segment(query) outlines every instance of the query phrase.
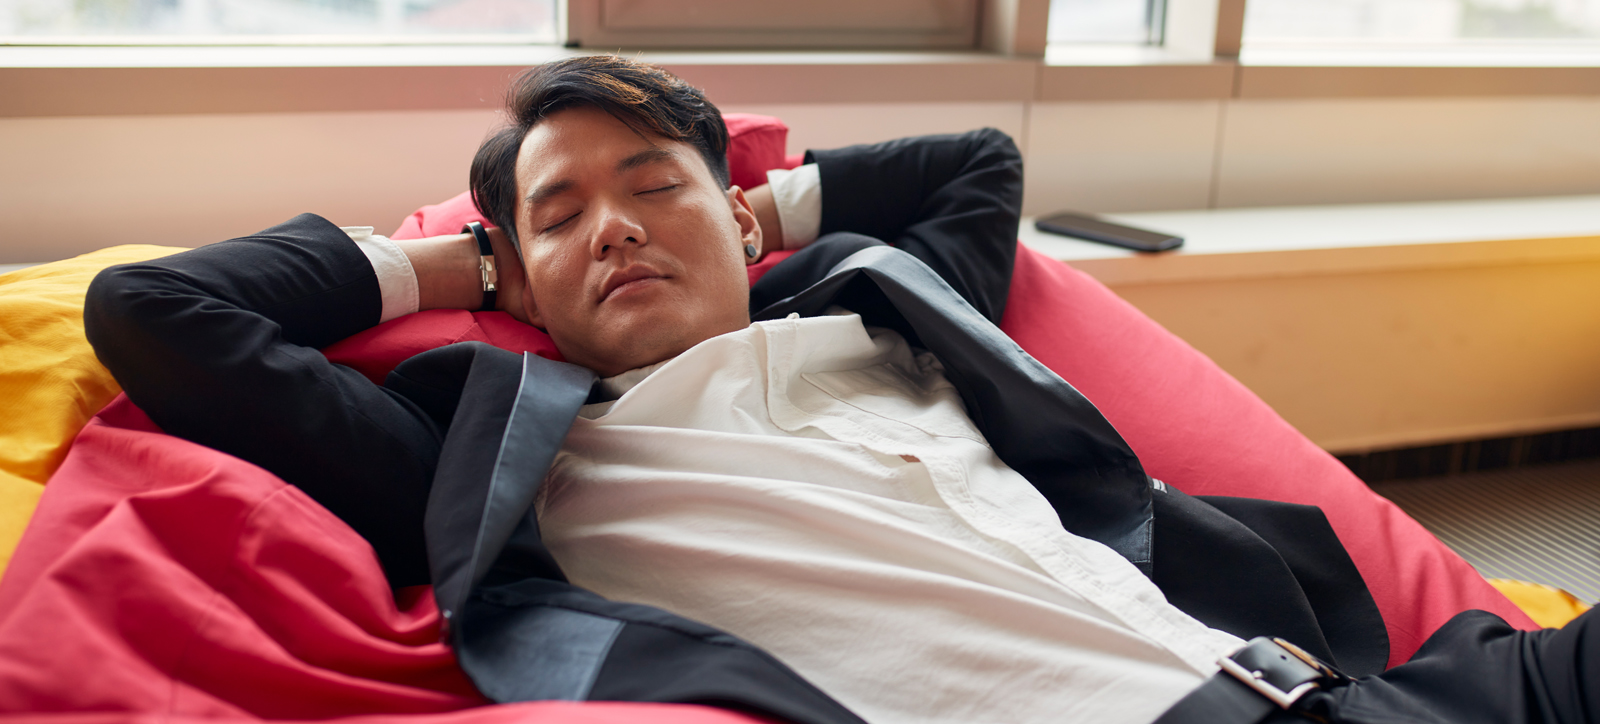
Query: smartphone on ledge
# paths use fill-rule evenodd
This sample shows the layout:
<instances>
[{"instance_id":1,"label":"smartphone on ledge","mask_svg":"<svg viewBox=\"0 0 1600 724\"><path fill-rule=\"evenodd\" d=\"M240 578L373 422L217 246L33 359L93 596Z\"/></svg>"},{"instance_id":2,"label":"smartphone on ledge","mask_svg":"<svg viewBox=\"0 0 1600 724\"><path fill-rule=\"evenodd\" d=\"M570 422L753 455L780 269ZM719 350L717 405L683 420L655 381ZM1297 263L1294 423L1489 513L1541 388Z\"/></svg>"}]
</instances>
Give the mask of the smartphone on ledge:
<instances>
[{"instance_id":1,"label":"smartphone on ledge","mask_svg":"<svg viewBox=\"0 0 1600 724\"><path fill-rule=\"evenodd\" d=\"M1145 252L1156 252L1174 249L1183 244L1183 238L1172 234L1111 223L1089 215L1070 212L1063 212L1039 218L1034 225L1038 230Z\"/></svg>"}]
</instances>

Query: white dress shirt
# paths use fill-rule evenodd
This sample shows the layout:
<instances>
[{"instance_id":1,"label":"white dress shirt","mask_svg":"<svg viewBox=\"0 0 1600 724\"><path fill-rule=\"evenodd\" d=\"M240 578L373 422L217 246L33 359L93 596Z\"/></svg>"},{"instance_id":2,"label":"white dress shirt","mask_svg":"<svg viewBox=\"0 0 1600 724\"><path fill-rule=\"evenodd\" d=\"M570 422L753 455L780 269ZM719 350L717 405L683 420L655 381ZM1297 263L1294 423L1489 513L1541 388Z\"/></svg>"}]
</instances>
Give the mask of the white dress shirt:
<instances>
[{"instance_id":1,"label":"white dress shirt","mask_svg":"<svg viewBox=\"0 0 1600 724\"><path fill-rule=\"evenodd\" d=\"M896 332L864 328L860 317L842 311L834 316L768 321L702 342L674 359L599 382L615 400L584 407L549 472L537 504L543 541L573 583L613 599L652 605L720 628L761 646L872 724L1084 722L1147 723L1217 670L1215 659L1243 645L1236 637L1206 627L1172 606L1135 567L1109 548L1064 531L1051 505L1023 478L1001 462L975 427L932 354L916 354ZM416 281L383 278L396 269L390 242L366 229L347 229L378 269L386 316L393 295L415 294ZM789 204L789 213L820 219L820 192L813 208ZM775 198L804 199L807 190L774 191ZM798 173L779 178L818 186L813 167L810 181Z\"/></svg>"},{"instance_id":2,"label":"white dress shirt","mask_svg":"<svg viewBox=\"0 0 1600 724\"><path fill-rule=\"evenodd\" d=\"M610 598L653 605L726 630L764 648L873 724L1071 722L1149 722L1216 670L1216 658L1242 645L1236 637L1206 627L1167 603L1155 585L1109 547L1065 532L1049 503L1023 478L1000 461L975 427L932 354L915 355L898 333L864 328L858 315L768 321L706 341L657 367L617 400L584 407L549 472L537 504L542 538L571 582Z\"/></svg>"}]
</instances>

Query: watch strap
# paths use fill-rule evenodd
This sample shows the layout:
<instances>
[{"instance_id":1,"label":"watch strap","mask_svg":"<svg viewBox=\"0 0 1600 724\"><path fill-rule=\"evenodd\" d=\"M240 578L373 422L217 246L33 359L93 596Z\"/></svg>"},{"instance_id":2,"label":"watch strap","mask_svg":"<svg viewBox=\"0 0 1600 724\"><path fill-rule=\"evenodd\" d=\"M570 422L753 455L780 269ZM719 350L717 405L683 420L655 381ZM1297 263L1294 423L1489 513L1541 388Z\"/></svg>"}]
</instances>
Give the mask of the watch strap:
<instances>
[{"instance_id":1,"label":"watch strap","mask_svg":"<svg viewBox=\"0 0 1600 724\"><path fill-rule=\"evenodd\" d=\"M498 276L493 249L490 239L482 223L477 221L466 223L461 233L471 233L477 242L480 254L480 270L483 286L483 303L478 311L494 311L496 307Z\"/></svg>"}]
</instances>

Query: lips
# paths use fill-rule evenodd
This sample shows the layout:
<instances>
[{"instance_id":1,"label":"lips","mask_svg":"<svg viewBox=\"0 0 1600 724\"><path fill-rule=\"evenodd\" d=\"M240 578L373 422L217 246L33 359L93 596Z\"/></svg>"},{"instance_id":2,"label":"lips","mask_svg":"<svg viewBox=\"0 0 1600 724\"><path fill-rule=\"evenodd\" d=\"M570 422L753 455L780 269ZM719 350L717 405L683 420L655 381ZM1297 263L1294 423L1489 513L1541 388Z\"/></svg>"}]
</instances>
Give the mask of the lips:
<instances>
[{"instance_id":1,"label":"lips","mask_svg":"<svg viewBox=\"0 0 1600 724\"><path fill-rule=\"evenodd\" d=\"M624 269L611 273L606 279L601 289L600 301L604 302L621 293L649 284L654 280L665 280L666 276L645 265L635 264Z\"/></svg>"}]
</instances>

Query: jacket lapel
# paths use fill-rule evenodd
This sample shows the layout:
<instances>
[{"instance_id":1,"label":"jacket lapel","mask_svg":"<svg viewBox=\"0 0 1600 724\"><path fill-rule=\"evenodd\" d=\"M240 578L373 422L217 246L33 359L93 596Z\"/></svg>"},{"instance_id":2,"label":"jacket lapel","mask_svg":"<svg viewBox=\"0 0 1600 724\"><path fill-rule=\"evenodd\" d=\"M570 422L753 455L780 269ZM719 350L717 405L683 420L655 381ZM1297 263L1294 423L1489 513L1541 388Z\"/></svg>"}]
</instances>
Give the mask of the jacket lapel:
<instances>
[{"instance_id":1,"label":"jacket lapel","mask_svg":"<svg viewBox=\"0 0 1600 724\"><path fill-rule=\"evenodd\" d=\"M446 620L460 610L473 589L487 578L508 579L535 577L566 580L539 540L537 521L529 513L541 482L595 380L592 372L574 365L546 360L530 354L519 355L485 345L474 345L469 352L450 362L467 368L460 400L442 450L429 499L425 530L436 598Z\"/></svg>"}]
</instances>

